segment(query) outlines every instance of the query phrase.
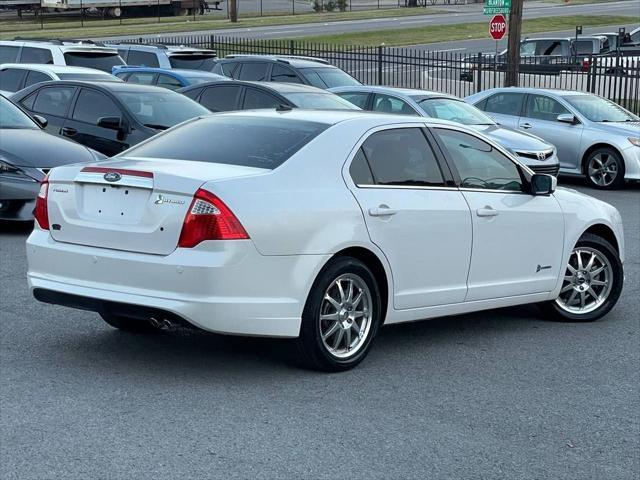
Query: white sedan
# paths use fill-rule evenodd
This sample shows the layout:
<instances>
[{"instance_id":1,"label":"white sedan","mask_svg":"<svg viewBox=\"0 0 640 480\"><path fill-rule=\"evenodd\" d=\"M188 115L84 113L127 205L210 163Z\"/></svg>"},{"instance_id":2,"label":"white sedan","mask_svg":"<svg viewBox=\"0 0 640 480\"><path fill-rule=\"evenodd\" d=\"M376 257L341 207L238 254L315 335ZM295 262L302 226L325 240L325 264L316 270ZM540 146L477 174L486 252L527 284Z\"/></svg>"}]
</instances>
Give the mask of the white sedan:
<instances>
[{"instance_id":1,"label":"white sedan","mask_svg":"<svg viewBox=\"0 0 640 480\"><path fill-rule=\"evenodd\" d=\"M279 109L218 114L188 121L136 146L106 162L65 166L54 169L42 186L35 210L36 226L27 243L29 285L35 297L44 302L97 311L108 324L125 331L146 332L179 322L226 334L297 337L304 359L314 368L336 371L353 367L365 357L380 325L538 302L547 316L575 321L592 321L606 314L617 302L623 285L624 240L620 215L613 206L573 191L556 188L554 177L534 174L498 144L467 127L443 121L359 112L328 112Z\"/></svg>"}]
</instances>

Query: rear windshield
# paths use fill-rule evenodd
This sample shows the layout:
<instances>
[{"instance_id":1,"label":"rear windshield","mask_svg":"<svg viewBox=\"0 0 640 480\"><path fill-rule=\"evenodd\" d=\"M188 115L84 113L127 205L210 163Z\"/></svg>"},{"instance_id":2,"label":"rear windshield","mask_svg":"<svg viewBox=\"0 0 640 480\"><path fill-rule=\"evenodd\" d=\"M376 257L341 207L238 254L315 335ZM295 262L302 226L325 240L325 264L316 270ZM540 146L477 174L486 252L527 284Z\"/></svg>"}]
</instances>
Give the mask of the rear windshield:
<instances>
[{"instance_id":1,"label":"rear windshield","mask_svg":"<svg viewBox=\"0 0 640 480\"><path fill-rule=\"evenodd\" d=\"M89 73L57 73L57 76L62 80L72 80L95 81L120 81L112 75L107 74Z\"/></svg>"},{"instance_id":2,"label":"rear windshield","mask_svg":"<svg viewBox=\"0 0 640 480\"><path fill-rule=\"evenodd\" d=\"M338 68L326 67L320 68L302 68L298 70L310 84L323 89L336 87L347 86L362 85L357 80Z\"/></svg>"},{"instance_id":3,"label":"rear windshield","mask_svg":"<svg viewBox=\"0 0 640 480\"><path fill-rule=\"evenodd\" d=\"M151 140L127 151L127 156L133 157L156 158L196 161L253 167L267 169L273 169L279 166L314 138L327 129L328 125L319 123L278 118L250 117L234 117L215 115L191 122L155 137Z\"/></svg>"},{"instance_id":4,"label":"rear windshield","mask_svg":"<svg viewBox=\"0 0 640 480\"><path fill-rule=\"evenodd\" d=\"M71 66L76 66L92 68L111 73L112 67L119 65L124 65L124 62L120 56L116 53L85 52L66 52L64 55L66 65Z\"/></svg>"},{"instance_id":5,"label":"rear windshield","mask_svg":"<svg viewBox=\"0 0 640 480\"><path fill-rule=\"evenodd\" d=\"M196 70L211 71L215 65L216 61L216 57L209 55L185 55L181 56L177 55L173 55L168 58L173 69L187 69Z\"/></svg>"},{"instance_id":6,"label":"rear windshield","mask_svg":"<svg viewBox=\"0 0 640 480\"><path fill-rule=\"evenodd\" d=\"M143 125L160 130L169 128L182 122L199 116L206 115L210 113L206 108L187 97L166 89L158 89L152 92L128 91L115 91L114 93L136 118Z\"/></svg>"}]
</instances>

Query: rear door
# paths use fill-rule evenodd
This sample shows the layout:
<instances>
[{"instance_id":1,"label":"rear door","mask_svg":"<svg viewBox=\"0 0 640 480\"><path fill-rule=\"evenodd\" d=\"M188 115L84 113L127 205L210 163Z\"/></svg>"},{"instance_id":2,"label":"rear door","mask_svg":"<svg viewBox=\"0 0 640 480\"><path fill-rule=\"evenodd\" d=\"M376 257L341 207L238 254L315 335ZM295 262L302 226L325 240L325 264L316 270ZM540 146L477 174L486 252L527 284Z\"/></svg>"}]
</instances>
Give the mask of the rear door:
<instances>
[{"instance_id":1,"label":"rear door","mask_svg":"<svg viewBox=\"0 0 640 480\"><path fill-rule=\"evenodd\" d=\"M21 103L26 108L33 113L43 116L48 121L46 130L55 134L61 134L69 110L77 89L75 86L66 85L64 86L49 86L41 88L31 95L25 98Z\"/></svg>"},{"instance_id":2,"label":"rear door","mask_svg":"<svg viewBox=\"0 0 640 480\"><path fill-rule=\"evenodd\" d=\"M518 128L522 130L535 135L556 146L561 169L577 169L580 165L579 153L582 137L583 127L582 123L570 124L558 121L557 117L562 114L572 114L568 109L555 99L547 95L535 94L528 94L526 100L523 114L519 120Z\"/></svg>"},{"instance_id":3,"label":"rear door","mask_svg":"<svg viewBox=\"0 0 640 480\"><path fill-rule=\"evenodd\" d=\"M442 168L427 131L413 126L378 130L370 134L343 173L362 210L371 239L384 253L390 264L394 281L393 301L395 309L407 309L464 302L467 289L466 283L470 260L472 236L470 212L462 194L456 188L447 185L448 171Z\"/></svg>"},{"instance_id":4,"label":"rear door","mask_svg":"<svg viewBox=\"0 0 640 480\"><path fill-rule=\"evenodd\" d=\"M126 120L126 116L114 100L101 91L83 87L80 91L71 113L62 130L63 135L100 152L108 156L113 156L129 147L125 132L120 132L98 126L98 120L102 117L118 117Z\"/></svg>"}]
</instances>

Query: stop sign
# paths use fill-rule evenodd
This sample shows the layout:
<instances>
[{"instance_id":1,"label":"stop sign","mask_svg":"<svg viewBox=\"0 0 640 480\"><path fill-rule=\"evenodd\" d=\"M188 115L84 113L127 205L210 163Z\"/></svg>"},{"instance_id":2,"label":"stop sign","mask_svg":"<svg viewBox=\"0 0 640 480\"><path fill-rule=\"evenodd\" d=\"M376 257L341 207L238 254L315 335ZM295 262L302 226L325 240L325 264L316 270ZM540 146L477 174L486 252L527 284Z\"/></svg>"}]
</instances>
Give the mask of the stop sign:
<instances>
[{"instance_id":1,"label":"stop sign","mask_svg":"<svg viewBox=\"0 0 640 480\"><path fill-rule=\"evenodd\" d=\"M489 32L492 38L497 41L502 39L505 36L507 28L507 23L505 17L501 14L497 14L491 19L490 24Z\"/></svg>"}]
</instances>

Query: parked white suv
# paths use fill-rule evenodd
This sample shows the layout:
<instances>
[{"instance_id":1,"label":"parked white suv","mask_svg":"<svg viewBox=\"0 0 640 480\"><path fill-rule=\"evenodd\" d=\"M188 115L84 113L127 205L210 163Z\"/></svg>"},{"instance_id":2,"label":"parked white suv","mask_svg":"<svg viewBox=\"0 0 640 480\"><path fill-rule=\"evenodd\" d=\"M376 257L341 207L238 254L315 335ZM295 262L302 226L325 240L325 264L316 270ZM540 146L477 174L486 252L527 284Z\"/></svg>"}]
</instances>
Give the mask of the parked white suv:
<instances>
[{"instance_id":1,"label":"parked white suv","mask_svg":"<svg viewBox=\"0 0 640 480\"><path fill-rule=\"evenodd\" d=\"M116 48L121 57L130 65L171 69L182 69L211 71L213 68L217 59L215 50L206 49L183 46L170 46L155 44L126 44L115 44L110 46Z\"/></svg>"},{"instance_id":2,"label":"parked white suv","mask_svg":"<svg viewBox=\"0 0 640 480\"><path fill-rule=\"evenodd\" d=\"M7 63L20 63L75 66L92 68L111 73L112 66L121 65L125 63L115 48L98 45L90 41L36 40L9 40L0 42L0 64Z\"/></svg>"},{"instance_id":3,"label":"parked white suv","mask_svg":"<svg viewBox=\"0 0 640 480\"><path fill-rule=\"evenodd\" d=\"M4 95L9 95L22 89L38 83L57 80L72 80L95 81L105 82L106 81L122 81L115 76L102 71L90 68L40 64L0 64L0 92Z\"/></svg>"}]
</instances>

